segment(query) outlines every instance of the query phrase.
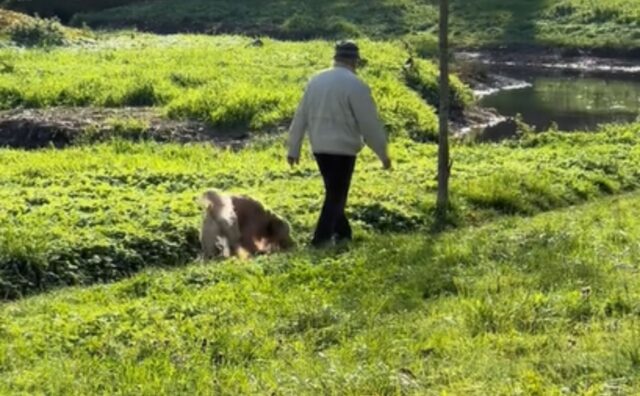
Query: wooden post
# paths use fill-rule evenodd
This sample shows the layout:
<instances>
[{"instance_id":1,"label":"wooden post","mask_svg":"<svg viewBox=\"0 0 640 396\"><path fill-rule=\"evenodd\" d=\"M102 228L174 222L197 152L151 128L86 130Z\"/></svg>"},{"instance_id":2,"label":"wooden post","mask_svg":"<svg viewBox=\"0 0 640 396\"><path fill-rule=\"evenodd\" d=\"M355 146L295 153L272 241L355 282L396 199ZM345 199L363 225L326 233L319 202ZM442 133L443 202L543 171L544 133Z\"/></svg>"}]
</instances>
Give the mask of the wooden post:
<instances>
[{"instance_id":1,"label":"wooden post","mask_svg":"<svg viewBox=\"0 0 640 396\"><path fill-rule=\"evenodd\" d=\"M449 75L449 42L448 38L449 22L449 0L440 0L439 51L440 49L440 95L439 118L439 144L438 169L437 219L441 226L445 225L449 203L449 188L450 166L449 139L449 124L450 102Z\"/></svg>"}]
</instances>

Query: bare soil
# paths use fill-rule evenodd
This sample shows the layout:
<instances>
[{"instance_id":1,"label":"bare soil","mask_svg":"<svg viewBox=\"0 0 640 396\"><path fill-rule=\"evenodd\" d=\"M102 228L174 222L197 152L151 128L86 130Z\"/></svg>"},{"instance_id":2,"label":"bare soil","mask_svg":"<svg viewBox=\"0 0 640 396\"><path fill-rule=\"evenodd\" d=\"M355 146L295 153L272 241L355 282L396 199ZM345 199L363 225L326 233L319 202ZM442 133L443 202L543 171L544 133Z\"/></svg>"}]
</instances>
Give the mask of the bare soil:
<instances>
[{"instance_id":1,"label":"bare soil","mask_svg":"<svg viewBox=\"0 0 640 396\"><path fill-rule=\"evenodd\" d=\"M217 130L202 122L169 120L151 108L120 108L116 109L90 108L49 108L47 109L19 109L0 112L0 147L6 147L24 149L36 149L50 147L62 148L76 144L101 142L116 137L132 140L150 140L160 142L188 143L193 142L209 142L216 145L233 147L246 144L249 137L248 131L223 131ZM126 130L129 124L136 126L135 130Z\"/></svg>"}]
</instances>

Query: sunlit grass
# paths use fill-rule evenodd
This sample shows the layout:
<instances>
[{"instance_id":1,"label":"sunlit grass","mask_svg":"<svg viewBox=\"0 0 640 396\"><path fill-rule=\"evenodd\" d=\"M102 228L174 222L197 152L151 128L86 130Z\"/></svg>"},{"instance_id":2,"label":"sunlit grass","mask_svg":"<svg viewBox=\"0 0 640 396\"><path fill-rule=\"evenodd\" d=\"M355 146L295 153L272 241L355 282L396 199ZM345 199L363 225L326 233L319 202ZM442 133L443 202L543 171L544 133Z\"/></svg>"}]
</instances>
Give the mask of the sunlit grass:
<instances>
[{"instance_id":1,"label":"sunlit grass","mask_svg":"<svg viewBox=\"0 0 640 396\"><path fill-rule=\"evenodd\" d=\"M307 156L302 167L290 171L283 160L285 149L282 138L272 143L260 143L239 152L216 149L204 145L188 146L131 143L120 141L97 146L33 152L0 150L0 175L4 183L0 193L0 221L8 226L0 229L0 265L3 295L13 296L67 284L84 284L117 279L152 265L178 265L194 259L198 250L197 234L200 211L195 199L203 190L210 187L247 193L263 201L290 220L298 240L305 243L315 223L321 202L321 184L312 159ZM454 164L452 224L460 226L479 224L501 215L529 215L594 199L601 196L635 190L640 183L638 142L640 125L609 128L598 134L548 135L528 138L519 143L498 145L455 145L453 149ZM432 224L434 203L436 147L399 139L392 144L392 155L396 162L396 171L385 173L369 151L358 164L349 210L360 236L375 232L428 232Z\"/></svg>"},{"instance_id":2,"label":"sunlit grass","mask_svg":"<svg viewBox=\"0 0 640 396\"><path fill-rule=\"evenodd\" d=\"M465 229L440 236L391 234L366 237L347 252L312 253L307 251L261 259L256 262L197 265L174 271L150 271L113 285L63 291L0 306L0 393L97 394L304 394L499 394L601 394L614 389L621 395L640 392L639 274L640 200L636 195L526 219L509 219L476 229Z\"/></svg>"},{"instance_id":3,"label":"sunlit grass","mask_svg":"<svg viewBox=\"0 0 640 396\"><path fill-rule=\"evenodd\" d=\"M90 45L44 50L0 50L0 62L5 65L6 72L0 73L0 110L21 107L35 108L54 106L92 106L97 107L152 106L162 108L168 117L204 121L221 129L263 130L289 121L302 94L304 85L313 74L331 66L333 46L327 42L295 43L266 40L263 46L252 46L252 39L240 37L171 36L167 37L115 35ZM417 136L427 140L436 138L436 119L433 107L422 100L421 96L406 85L402 67L409 55L400 43L362 41L362 51L370 62L361 75L372 87L382 115L390 133ZM417 76L425 88L421 94L428 98L437 98L437 70L433 64L425 61L420 63L421 73ZM472 100L468 90L454 77L453 82L455 106L464 107Z\"/></svg>"}]
</instances>

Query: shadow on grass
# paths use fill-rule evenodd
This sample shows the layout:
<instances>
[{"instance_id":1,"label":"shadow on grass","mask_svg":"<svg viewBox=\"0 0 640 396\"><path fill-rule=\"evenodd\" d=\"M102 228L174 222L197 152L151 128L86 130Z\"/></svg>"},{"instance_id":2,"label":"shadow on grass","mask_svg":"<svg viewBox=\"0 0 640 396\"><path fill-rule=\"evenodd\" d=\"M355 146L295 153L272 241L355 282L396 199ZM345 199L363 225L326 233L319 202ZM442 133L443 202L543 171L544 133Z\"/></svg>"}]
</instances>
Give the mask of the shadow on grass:
<instances>
[{"instance_id":1,"label":"shadow on grass","mask_svg":"<svg viewBox=\"0 0 640 396\"><path fill-rule=\"evenodd\" d=\"M459 26L469 26L473 28L467 30L475 31L481 34L492 34L489 41L495 44L535 44L537 34L536 21L546 6L545 1L541 0L478 0L470 1L460 0L453 3L452 10L453 18L457 20Z\"/></svg>"}]
</instances>

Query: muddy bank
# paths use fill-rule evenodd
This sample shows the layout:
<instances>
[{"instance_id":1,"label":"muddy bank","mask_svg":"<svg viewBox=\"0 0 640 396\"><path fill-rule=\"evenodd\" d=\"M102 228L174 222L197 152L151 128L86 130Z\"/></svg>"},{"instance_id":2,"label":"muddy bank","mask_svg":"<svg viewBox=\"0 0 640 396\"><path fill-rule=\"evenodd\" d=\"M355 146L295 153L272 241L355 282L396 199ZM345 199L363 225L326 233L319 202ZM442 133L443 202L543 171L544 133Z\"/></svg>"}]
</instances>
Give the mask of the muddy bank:
<instances>
[{"instance_id":1,"label":"muddy bank","mask_svg":"<svg viewBox=\"0 0 640 396\"><path fill-rule=\"evenodd\" d=\"M117 138L135 141L149 140L159 142L174 142L178 143L207 142L221 146L239 147L247 143L250 135L247 131L222 131L214 129L204 123L193 121L178 121L165 118L152 108L130 108L108 109L84 108L49 108L47 109L22 109L0 112L0 147L6 147L24 149L36 149L50 147L62 148L77 144L95 143Z\"/></svg>"}]
</instances>

